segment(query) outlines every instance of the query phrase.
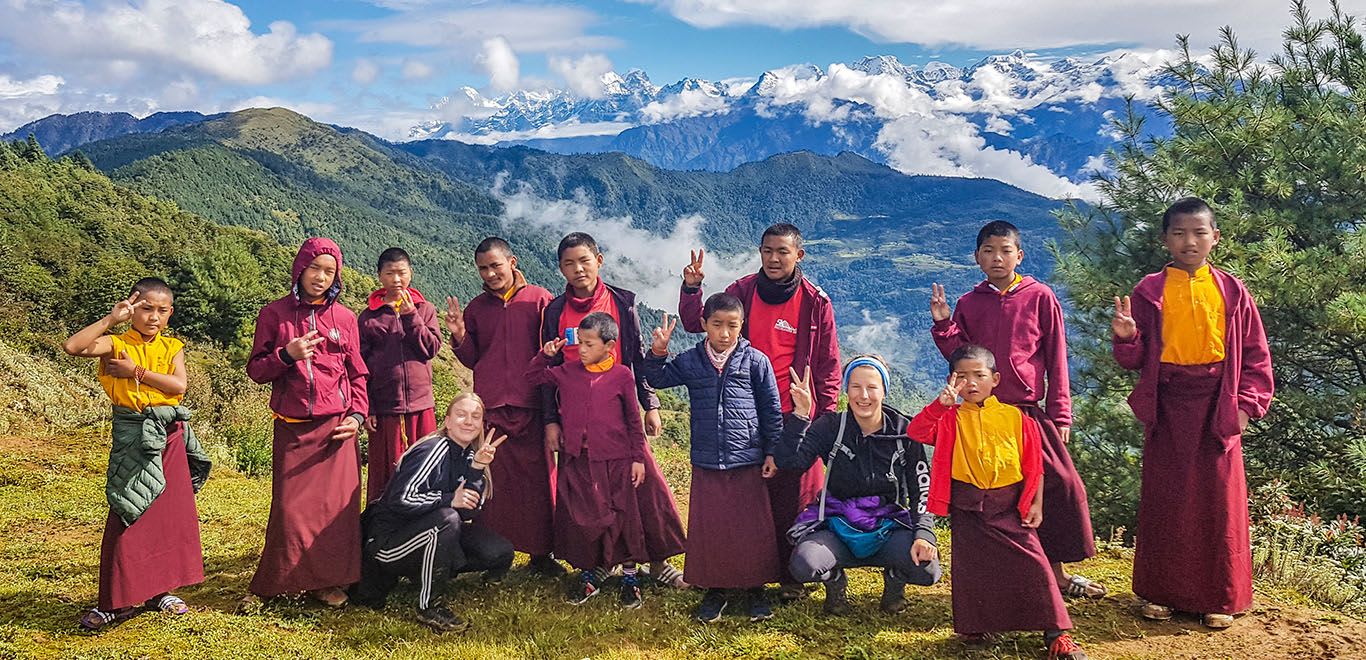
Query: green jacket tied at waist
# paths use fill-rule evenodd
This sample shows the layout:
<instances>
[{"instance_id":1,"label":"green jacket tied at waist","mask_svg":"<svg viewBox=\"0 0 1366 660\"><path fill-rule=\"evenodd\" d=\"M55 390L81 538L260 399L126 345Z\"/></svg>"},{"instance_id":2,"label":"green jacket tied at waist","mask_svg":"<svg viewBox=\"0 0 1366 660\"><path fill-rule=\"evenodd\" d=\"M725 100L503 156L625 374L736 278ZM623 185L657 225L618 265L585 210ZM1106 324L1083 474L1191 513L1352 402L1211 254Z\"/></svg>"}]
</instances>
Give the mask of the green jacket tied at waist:
<instances>
[{"instance_id":1,"label":"green jacket tied at waist","mask_svg":"<svg viewBox=\"0 0 1366 660\"><path fill-rule=\"evenodd\" d=\"M141 412L121 406L113 406L112 443L107 474L106 495L111 509L127 525L133 524L165 489L166 483L162 462L162 454L167 445L167 429L174 422L188 422L192 412L184 406L152 406ZM197 494L207 479L211 468L211 462L188 424L183 424L183 435L193 488Z\"/></svg>"}]
</instances>

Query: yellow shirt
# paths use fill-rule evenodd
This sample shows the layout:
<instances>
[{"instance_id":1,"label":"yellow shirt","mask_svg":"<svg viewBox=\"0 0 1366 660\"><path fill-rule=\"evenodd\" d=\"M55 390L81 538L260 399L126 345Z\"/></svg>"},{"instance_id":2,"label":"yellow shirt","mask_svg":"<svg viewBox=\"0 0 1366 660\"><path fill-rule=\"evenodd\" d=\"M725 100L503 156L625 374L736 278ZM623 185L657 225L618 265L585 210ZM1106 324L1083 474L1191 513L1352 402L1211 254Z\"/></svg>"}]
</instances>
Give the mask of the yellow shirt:
<instances>
[{"instance_id":1,"label":"yellow shirt","mask_svg":"<svg viewBox=\"0 0 1366 660\"><path fill-rule=\"evenodd\" d=\"M153 340L145 342L136 330L130 329L123 334L111 336L112 356L116 358L125 350L129 359L149 372L172 375L175 369L173 362L173 357L183 349L184 342L159 333ZM139 384L132 378L117 378L105 373L102 364L98 376L101 384L114 405L126 407L141 411L150 406L179 405L183 399L183 395L168 395L146 383Z\"/></svg>"},{"instance_id":2,"label":"yellow shirt","mask_svg":"<svg viewBox=\"0 0 1366 660\"><path fill-rule=\"evenodd\" d=\"M1224 300L1207 264L1191 275L1180 268L1167 267L1163 296L1162 325L1163 347L1161 361L1169 364L1186 365L1210 364L1223 361L1225 357L1224 335L1226 326Z\"/></svg>"},{"instance_id":3,"label":"yellow shirt","mask_svg":"<svg viewBox=\"0 0 1366 660\"><path fill-rule=\"evenodd\" d=\"M1000 403L994 395L986 399L981 406L967 402L959 406L956 415L957 427L952 459L952 478L985 489L999 488L1023 481L1021 457L1023 414L1017 407Z\"/></svg>"}]
</instances>

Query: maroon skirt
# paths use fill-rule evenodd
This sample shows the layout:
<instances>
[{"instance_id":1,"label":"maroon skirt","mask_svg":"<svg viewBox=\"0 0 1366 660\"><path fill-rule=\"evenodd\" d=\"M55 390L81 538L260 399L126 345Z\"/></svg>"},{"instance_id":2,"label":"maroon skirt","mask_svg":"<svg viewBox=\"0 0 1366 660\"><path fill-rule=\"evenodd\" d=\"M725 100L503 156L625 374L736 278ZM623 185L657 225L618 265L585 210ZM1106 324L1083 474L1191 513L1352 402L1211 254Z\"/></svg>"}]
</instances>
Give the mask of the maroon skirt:
<instances>
[{"instance_id":1,"label":"maroon skirt","mask_svg":"<svg viewBox=\"0 0 1366 660\"><path fill-rule=\"evenodd\" d=\"M263 598L331 587L345 587L360 580L360 478L358 445L354 437L344 441L334 441L329 436L344 417L335 416L296 424L276 420L274 426L272 473L272 499L264 546L258 568L249 587L251 592Z\"/></svg>"},{"instance_id":2,"label":"maroon skirt","mask_svg":"<svg viewBox=\"0 0 1366 660\"><path fill-rule=\"evenodd\" d=\"M818 461L805 471L779 469L775 476L765 481L768 493L780 565L780 581L785 584L795 584L800 582L791 575L789 567L793 546L787 536L787 531L799 513L818 497L824 485L824 468L822 462Z\"/></svg>"},{"instance_id":3,"label":"maroon skirt","mask_svg":"<svg viewBox=\"0 0 1366 660\"><path fill-rule=\"evenodd\" d=\"M1209 431L1221 389L1223 364L1183 366L1164 364L1160 365L1157 421L1145 436L1132 591L1147 601L1185 612L1235 614L1248 610L1252 601L1252 575L1246 478L1240 436L1220 438Z\"/></svg>"},{"instance_id":4,"label":"maroon skirt","mask_svg":"<svg viewBox=\"0 0 1366 660\"><path fill-rule=\"evenodd\" d=\"M639 563L665 559L683 551L684 541L682 526L667 485L647 448L645 481L638 488L631 486L631 463L629 459L594 461L583 455L573 456L561 454L557 479L554 525L556 554L576 568L583 570L631 562Z\"/></svg>"},{"instance_id":5,"label":"maroon skirt","mask_svg":"<svg viewBox=\"0 0 1366 660\"><path fill-rule=\"evenodd\" d=\"M1053 421L1038 406L1022 405L1021 410L1038 422L1042 432L1043 478L1043 522L1036 531L1049 561L1065 563L1081 561L1096 555L1094 536L1085 486L1074 465L1067 446Z\"/></svg>"},{"instance_id":6,"label":"maroon skirt","mask_svg":"<svg viewBox=\"0 0 1366 660\"><path fill-rule=\"evenodd\" d=\"M176 422L168 431L167 444L161 456L166 488L132 525L126 525L112 510L107 517L100 553L98 608L106 612L144 603L150 598L204 581L204 565L198 517L183 437L184 425Z\"/></svg>"},{"instance_id":7,"label":"maroon skirt","mask_svg":"<svg viewBox=\"0 0 1366 660\"><path fill-rule=\"evenodd\" d=\"M768 490L759 466L725 470L713 470L693 466L691 482L685 572L685 581L694 586L704 588L752 588L779 581L780 569L777 544L773 535L774 524L768 500Z\"/></svg>"},{"instance_id":8,"label":"maroon skirt","mask_svg":"<svg viewBox=\"0 0 1366 660\"><path fill-rule=\"evenodd\" d=\"M950 513L952 546L950 571L954 628L959 634L980 634L1011 631L1046 631L1071 629L1072 625L1052 569L1034 530L1023 526L1018 508L1022 484L986 490L955 480L952 484Z\"/></svg>"},{"instance_id":9,"label":"maroon skirt","mask_svg":"<svg viewBox=\"0 0 1366 660\"><path fill-rule=\"evenodd\" d=\"M531 409L506 406L485 411L485 422L508 438L499 448L490 469L493 477L494 496L485 503L479 520L511 542L516 550L535 556L551 553L554 535L553 524L555 477L555 466L548 456L544 444L544 430L539 413Z\"/></svg>"},{"instance_id":10,"label":"maroon skirt","mask_svg":"<svg viewBox=\"0 0 1366 660\"><path fill-rule=\"evenodd\" d=\"M368 465L367 502L373 502L382 496L385 488L395 472L402 454L409 447L436 429L434 409L428 409L410 413L375 416L377 431L368 437Z\"/></svg>"}]
</instances>

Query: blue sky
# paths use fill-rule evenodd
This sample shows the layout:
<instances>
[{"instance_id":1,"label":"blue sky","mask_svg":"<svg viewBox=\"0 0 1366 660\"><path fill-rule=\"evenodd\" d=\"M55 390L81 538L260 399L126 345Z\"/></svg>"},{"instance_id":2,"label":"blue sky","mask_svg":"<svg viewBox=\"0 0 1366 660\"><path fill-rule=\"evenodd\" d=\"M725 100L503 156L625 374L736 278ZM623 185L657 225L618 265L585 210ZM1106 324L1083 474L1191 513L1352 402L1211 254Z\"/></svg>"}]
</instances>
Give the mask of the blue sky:
<instances>
[{"instance_id":1,"label":"blue sky","mask_svg":"<svg viewBox=\"0 0 1366 660\"><path fill-rule=\"evenodd\" d=\"M590 79L607 70L643 69L660 86L688 76L713 80L756 76L766 70L807 61L820 66L888 53L912 65L934 60L962 66L989 54L1021 48L1048 56L1170 47L1175 32L1214 36L1219 26L1232 22L1253 46L1274 45L1288 8L1286 0L953 0L523 0L15 0L0 0L0 132L57 111L122 110L141 115L160 110L194 109L209 112L258 105L286 105L318 118L394 136L430 109L434 101L469 85L490 97L518 89L572 88L572 79Z\"/></svg>"}]
</instances>

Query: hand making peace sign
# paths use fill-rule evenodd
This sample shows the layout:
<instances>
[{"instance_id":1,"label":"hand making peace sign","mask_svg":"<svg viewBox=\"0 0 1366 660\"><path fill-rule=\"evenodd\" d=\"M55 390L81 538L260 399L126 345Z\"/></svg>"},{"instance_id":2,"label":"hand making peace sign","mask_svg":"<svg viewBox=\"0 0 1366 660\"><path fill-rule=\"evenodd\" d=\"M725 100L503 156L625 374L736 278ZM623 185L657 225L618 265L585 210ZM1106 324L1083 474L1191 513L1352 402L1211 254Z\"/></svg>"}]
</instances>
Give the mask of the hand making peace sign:
<instances>
[{"instance_id":1,"label":"hand making peace sign","mask_svg":"<svg viewBox=\"0 0 1366 660\"><path fill-rule=\"evenodd\" d=\"M677 328L678 318L674 317L671 322L669 314L665 312L660 326L656 328L652 331L652 342L651 349L654 354L658 356L664 357L669 354L669 345L673 331Z\"/></svg>"},{"instance_id":2,"label":"hand making peace sign","mask_svg":"<svg viewBox=\"0 0 1366 660\"><path fill-rule=\"evenodd\" d=\"M705 252L704 248L696 251L690 251L690 264L683 270L683 279L686 286L694 288L701 286L704 278L703 267Z\"/></svg>"}]
</instances>

